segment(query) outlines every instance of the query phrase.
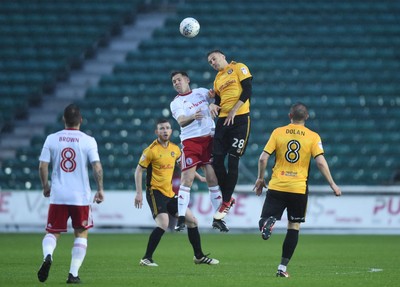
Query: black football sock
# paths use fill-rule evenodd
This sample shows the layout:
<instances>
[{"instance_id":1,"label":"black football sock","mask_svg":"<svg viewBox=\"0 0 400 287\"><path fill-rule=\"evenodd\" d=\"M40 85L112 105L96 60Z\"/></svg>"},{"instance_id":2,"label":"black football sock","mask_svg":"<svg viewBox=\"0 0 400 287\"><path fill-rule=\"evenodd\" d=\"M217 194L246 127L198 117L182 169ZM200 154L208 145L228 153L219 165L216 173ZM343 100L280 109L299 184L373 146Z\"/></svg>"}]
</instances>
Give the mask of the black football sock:
<instances>
[{"instance_id":1,"label":"black football sock","mask_svg":"<svg viewBox=\"0 0 400 287\"><path fill-rule=\"evenodd\" d=\"M219 185L223 196L225 188L225 184L227 175L227 173L224 162L225 161L225 157L222 155L214 155L213 158L213 163L212 163L218 182Z\"/></svg>"},{"instance_id":2,"label":"black football sock","mask_svg":"<svg viewBox=\"0 0 400 287\"><path fill-rule=\"evenodd\" d=\"M282 252L282 259L281 264L286 266L291 258L296 248L298 241L299 230L292 229L288 229L286 235L285 239L283 243Z\"/></svg>"},{"instance_id":3,"label":"black football sock","mask_svg":"<svg viewBox=\"0 0 400 287\"><path fill-rule=\"evenodd\" d=\"M191 244L193 248L194 254L197 259L199 259L204 256L203 252L202 252L200 235L198 229L198 227L193 227L195 228L188 228L188 237Z\"/></svg>"},{"instance_id":4,"label":"black football sock","mask_svg":"<svg viewBox=\"0 0 400 287\"><path fill-rule=\"evenodd\" d=\"M230 200L236 186L238 179L239 159L240 158L232 155L228 155L228 172L226 178L225 188L225 192L223 194L223 198L224 202L228 202Z\"/></svg>"},{"instance_id":5,"label":"black football sock","mask_svg":"<svg viewBox=\"0 0 400 287\"><path fill-rule=\"evenodd\" d=\"M156 227L152 232L149 237L148 243L147 247L146 252L143 258L152 258L153 254L159 243L165 231L161 228L160 227Z\"/></svg>"}]
</instances>

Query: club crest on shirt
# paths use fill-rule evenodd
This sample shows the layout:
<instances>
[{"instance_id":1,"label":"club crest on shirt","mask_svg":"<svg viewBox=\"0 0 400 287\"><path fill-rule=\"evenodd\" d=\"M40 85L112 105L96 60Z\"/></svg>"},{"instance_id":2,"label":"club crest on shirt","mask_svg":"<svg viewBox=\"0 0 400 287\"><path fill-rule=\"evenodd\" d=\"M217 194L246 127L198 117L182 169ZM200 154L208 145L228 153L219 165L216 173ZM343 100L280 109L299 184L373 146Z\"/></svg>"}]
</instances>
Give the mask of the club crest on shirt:
<instances>
[{"instance_id":1,"label":"club crest on shirt","mask_svg":"<svg viewBox=\"0 0 400 287\"><path fill-rule=\"evenodd\" d=\"M175 152L172 151L171 153L171 157L175 157Z\"/></svg>"},{"instance_id":2,"label":"club crest on shirt","mask_svg":"<svg viewBox=\"0 0 400 287\"><path fill-rule=\"evenodd\" d=\"M242 67L241 70L244 75L246 75L248 72L248 70L244 67Z\"/></svg>"},{"instance_id":3,"label":"club crest on shirt","mask_svg":"<svg viewBox=\"0 0 400 287\"><path fill-rule=\"evenodd\" d=\"M185 161L187 165L191 165L193 162L194 161L190 158L187 158Z\"/></svg>"},{"instance_id":4,"label":"club crest on shirt","mask_svg":"<svg viewBox=\"0 0 400 287\"><path fill-rule=\"evenodd\" d=\"M228 75L232 74L233 70L234 69L229 69L227 72Z\"/></svg>"}]
</instances>

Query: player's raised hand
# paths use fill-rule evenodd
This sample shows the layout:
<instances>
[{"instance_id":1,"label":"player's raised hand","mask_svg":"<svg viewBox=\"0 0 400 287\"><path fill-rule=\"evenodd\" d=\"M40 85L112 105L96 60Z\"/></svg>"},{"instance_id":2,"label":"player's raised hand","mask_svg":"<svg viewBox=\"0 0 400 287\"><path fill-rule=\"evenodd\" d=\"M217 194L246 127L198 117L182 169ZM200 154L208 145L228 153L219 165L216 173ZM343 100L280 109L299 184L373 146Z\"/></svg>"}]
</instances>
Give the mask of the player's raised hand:
<instances>
[{"instance_id":1,"label":"player's raised hand","mask_svg":"<svg viewBox=\"0 0 400 287\"><path fill-rule=\"evenodd\" d=\"M197 120L201 120L204 116L201 110L202 109L198 109L194 115L194 119Z\"/></svg>"},{"instance_id":2,"label":"player's raised hand","mask_svg":"<svg viewBox=\"0 0 400 287\"><path fill-rule=\"evenodd\" d=\"M217 117L219 113L219 111L221 108L221 107L215 104L211 103L209 106L209 110L212 117L213 118Z\"/></svg>"},{"instance_id":3,"label":"player's raised hand","mask_svg":"<svg viewBox=\"0 0 400 287\"><path fill-rule=\"evenodd\" d=\"M225 120L223 125L226 126L232 125L234 124L234 120L236 113L236 111L231 110L228 114L228 115Z\"/></svg>"}]
</instances>

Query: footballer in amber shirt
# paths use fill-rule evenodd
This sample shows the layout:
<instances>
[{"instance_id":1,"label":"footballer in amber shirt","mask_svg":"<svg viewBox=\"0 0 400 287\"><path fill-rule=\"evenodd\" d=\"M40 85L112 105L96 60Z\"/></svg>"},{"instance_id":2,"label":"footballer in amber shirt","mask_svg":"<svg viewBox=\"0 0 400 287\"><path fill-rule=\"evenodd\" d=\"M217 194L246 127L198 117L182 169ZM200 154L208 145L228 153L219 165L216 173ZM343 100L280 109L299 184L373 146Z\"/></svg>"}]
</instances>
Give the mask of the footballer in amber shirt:
<instances>
[{"instance_id":1,"label":"footballer in amber shirt","mask_svg":"<svg viewBox=\"0 0 400 287\"><path fill-rule=\"evenodd\" d=\"M181 150L176 144L169 142L167 147L163 147L156 138L143 152L141 157L139 161L139 165L147 170L146 181L147 188L158 190L166 196L172 198L175 194L172 188L172 178L176 162L180 158L181 154Z\"/></svg>"},{"instance_id":2,"label":"footballer in amber shirt","mask_svg":"<svg viewBox=\"0 0 400 287\"><path fill-rule=\"evenodd\" d=\"M302 194L306 193L307 187L307 181L309 173L311 156L315 157L324 153L320 136L306 127L301 125L289 124L275 129L265 147L264 151L270 155L276 152L275 156L276 160L275 164L272 170L272 175L268 185L269 189L286 192L298 193Z\"/></svg>"},{"instance_id":3,"label":"footballer in amber shirt","mask_svg":"<svg viewBox=\"0 0 400 287\"><path fill-rule=\"evenodd\" d=\"M221 100L220 104L221 108L220 112L219 117L226 117L230 111L239 99L242 93L242 87L241 83L244 79L251 78L252 76L247 66L242 63L239 63L232 61L222 70L219 71L216 76L214 82L214 91L220 96ZM250 103L249 98L237 111L236 115L240 115L249 113L250 109Z\"/></svg>"}]
</instances>

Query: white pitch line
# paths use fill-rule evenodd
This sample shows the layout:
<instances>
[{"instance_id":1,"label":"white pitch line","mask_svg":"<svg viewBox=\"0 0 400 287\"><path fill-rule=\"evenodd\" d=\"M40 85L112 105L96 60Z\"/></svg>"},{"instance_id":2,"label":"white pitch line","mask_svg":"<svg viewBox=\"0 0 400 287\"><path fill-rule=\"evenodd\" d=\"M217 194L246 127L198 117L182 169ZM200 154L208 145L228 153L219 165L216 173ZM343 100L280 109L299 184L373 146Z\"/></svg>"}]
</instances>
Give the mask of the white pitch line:
<instances>
[{"instance_id":1,"label":"white pitch line","mask_svg":"<svg viewBox=\"0 0 400 287\"><path fill-rule=\"evenodd\" d=\"M367 272L381 272L384 270L382 269L376 268L372 268Z\"/></svg>"},{"instance_id":2,"label":"white pitch line","mask_svg":"<svg viewBox=\"0 0 400 287\"><path fill-rule=\"evenodd\" d=\"M365 271L360 271L344 272L337 272L334 274L339 275L343 275L356 274L365 273L382 272L383 270L384 269L376 268L370 268L369 270Z\"/></svg>"}]
</instances>

